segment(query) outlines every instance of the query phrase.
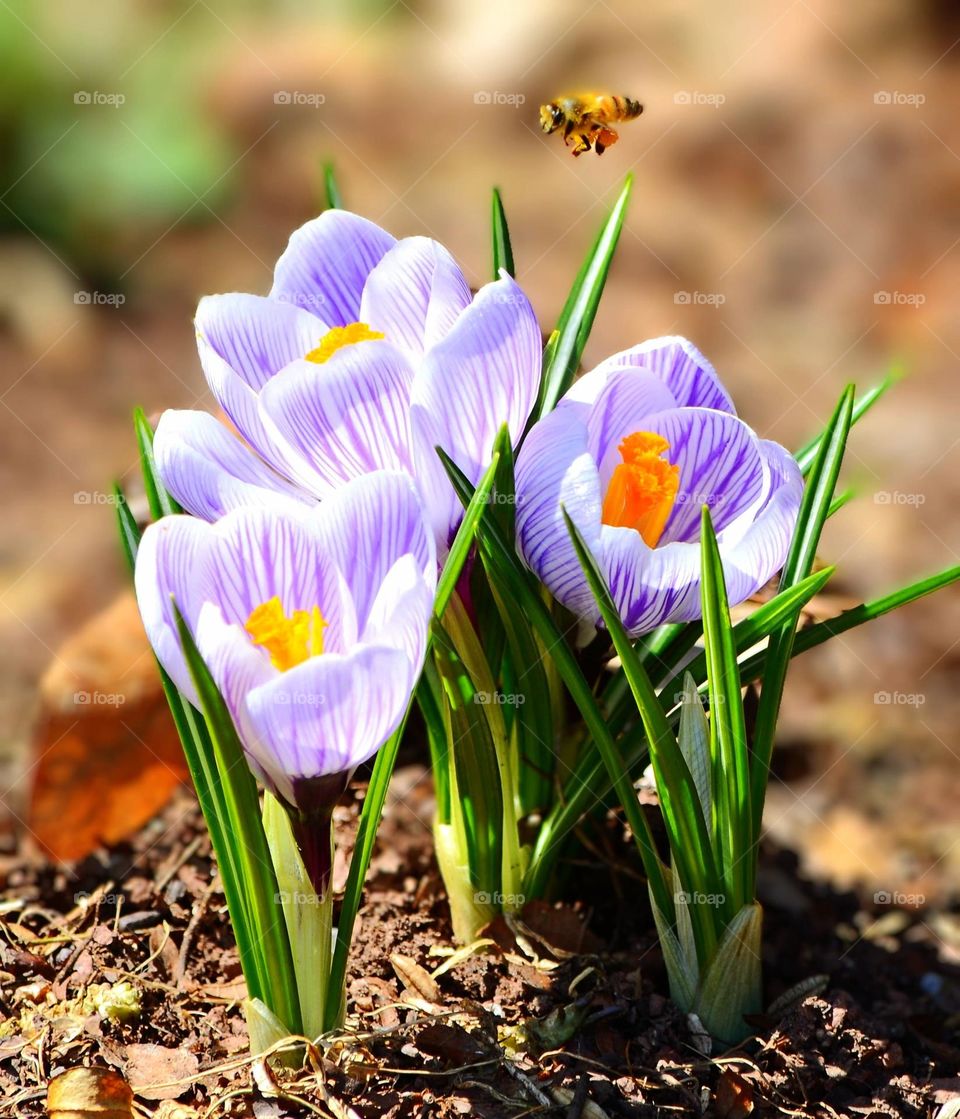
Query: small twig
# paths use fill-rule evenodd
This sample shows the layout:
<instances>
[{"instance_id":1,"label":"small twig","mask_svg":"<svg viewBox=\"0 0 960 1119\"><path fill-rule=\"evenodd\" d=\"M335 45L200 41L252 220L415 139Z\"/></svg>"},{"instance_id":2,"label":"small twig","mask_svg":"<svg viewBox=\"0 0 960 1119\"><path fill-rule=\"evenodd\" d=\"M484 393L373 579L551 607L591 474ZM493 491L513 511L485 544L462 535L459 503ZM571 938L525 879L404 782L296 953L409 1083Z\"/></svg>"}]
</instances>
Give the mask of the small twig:
<instances>
[{"instance_id":1,"label":"small twig","mask_svg":"<svg viewBox=\"0 0 960 1119\"><path fill-rule=\"evenodd\" d=\"M182 984L186 971L187 958L197 929L207 910L210 899L218 882L218 876L214 875L195 906L194 911L183 935L177 961L172 978L178 987Z\"/></svg>"}]
</instances>

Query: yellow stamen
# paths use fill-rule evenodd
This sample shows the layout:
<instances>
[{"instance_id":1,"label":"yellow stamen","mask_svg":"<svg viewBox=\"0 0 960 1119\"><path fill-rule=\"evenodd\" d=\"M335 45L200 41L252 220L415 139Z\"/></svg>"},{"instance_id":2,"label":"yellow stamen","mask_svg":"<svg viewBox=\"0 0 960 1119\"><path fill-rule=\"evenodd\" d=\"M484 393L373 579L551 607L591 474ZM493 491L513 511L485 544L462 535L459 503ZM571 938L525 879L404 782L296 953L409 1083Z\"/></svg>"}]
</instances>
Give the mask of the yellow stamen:
<instances>
[{"instance_id":1,"label":"yellow stamen","mask_svg":"<svg viewBox=\"0 0 960 1119\"><path fill-rule=\"evenodd\" d=\"M662 534L675 502L679 488L680 468L670 463L665 456L670 444L661 436L650 432L634 432L621 442L619 448L623 461L613 471L603 503L602 520L606 525L636 529L649 547L655 547Z\"/></svg>"},{"instance_id":2,"label":"yellow stamen","mask_svg":"<svg viewBox=\"0 0 960 1119\"><path fill-rule=\"evenodd\" d=\"M322 654L324 650L323 632L328 624L316 605L310 610L294 610L290 616L286 617L279 597L275 596L254 609L248 618L244 628L255 644L267 649L272 664L281 671L286 671L302 663L310 657Z\"/></svg>"},{"instance_id":3,"label":"yellow stamen","mask_svg":"<svg viewBox=\"0 0 960 1119\"><path fill-rule=\"evenodd\" d=\"M308 352L305 356L306 360L320 364L326 362L332 355L345 346L369 340L377 340L382 339L386 336L378 331L371 329L369 325L362 322L355 322L343 327L332 327L321 339L317 347Z\"/></svg>"}]
</instances>

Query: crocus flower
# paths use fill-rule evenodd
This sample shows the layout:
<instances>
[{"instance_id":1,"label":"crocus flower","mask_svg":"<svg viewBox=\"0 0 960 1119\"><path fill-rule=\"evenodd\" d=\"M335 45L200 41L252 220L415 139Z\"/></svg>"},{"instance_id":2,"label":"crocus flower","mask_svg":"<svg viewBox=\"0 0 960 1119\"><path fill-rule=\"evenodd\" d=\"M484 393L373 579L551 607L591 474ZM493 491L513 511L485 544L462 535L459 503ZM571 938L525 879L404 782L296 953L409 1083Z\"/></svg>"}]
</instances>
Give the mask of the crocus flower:
<instances>
[{"instance_id":1,"label":"crocus flower","mask_svg":"<svg viewBox=\"0 0 960 1119\"><path fill-rule=\"evenodd\" d=\"M565 507L602 569L627 630L636 637L664 623L692 620L700 615L700 522L702 505L708 504L717 534L729 599L738 604L762 587L784 562L802 495L802 478L796 462L781 445L760 439L737 415L713 368L691 343L680 337L663 337L612 356L575 383L553 412L533 426L516 461L518 544L524 560L560 601L582 619L598 625L599 611L576 556L561 510Z\"/></svg>"},{"instance_id":2,"label":"crocus flower","mask_svg":"<svg viewBox=\"0 0 960 1119\"><path fill-rule=\"evenodd\" d=\"M309 815L339 791L354 768L372 755L398 726L423 665L436 582L435 544L409 476L381 470L350 482L318 506L246 507L229 512L213 525L188 515L166 517L147 528L140 545L136 567L136 591L147 634L163 666L186 696L196 703L196 695L180 644L171 601L177 604L226 703L253 770L289 806Z\"/></svg>"},{"instance_id":3,"label":"crocus flower","mask_svg":"<svg viewBox=\"0 0 960 1119\"><path fill-rule=\"evenodd\" d=\"M415 477L441 550L449 543L463 510L435 452L439 444L474 483L488 464L495 435L504 422L518 442L540 386L541 334L529 301L509 275L483 286L474 297L459 267L443 246L423 236L397 240L368 220L344 211L330 210L296 231L278 262L270 295L228 294L204 297L195 316L200 356L212 392L248 446L231 436L209 414L193 411L166 412L156 432L155 453L163 483L187 510L209 521L242 504L314 503L350 479L377 469L401 470Z\"/></svg>"}]
</instances>

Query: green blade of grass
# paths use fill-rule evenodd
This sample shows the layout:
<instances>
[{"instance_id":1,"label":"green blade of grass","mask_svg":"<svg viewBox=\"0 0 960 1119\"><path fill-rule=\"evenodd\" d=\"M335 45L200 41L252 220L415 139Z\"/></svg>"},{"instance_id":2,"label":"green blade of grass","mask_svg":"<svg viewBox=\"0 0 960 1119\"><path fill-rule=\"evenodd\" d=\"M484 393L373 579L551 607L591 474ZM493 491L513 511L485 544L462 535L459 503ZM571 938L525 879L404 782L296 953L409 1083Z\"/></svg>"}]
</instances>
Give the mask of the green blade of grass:
<instances>
[{"instance_id":1,"label":"green blade of grass","mask_svg":"<svg viewBox=\"0 0 960 1119\"><path fill-rule=\"evenodd\" d=\"M202 706L217 766L217 773L226 811L227 841L231 845L245 897L250 926L248 931L255 939L265 1003L291 1033L301 1033L302 1027L295 973L283 913L278 901L277 879L263 827L257 787L227 708L182 616L175 606L177 628L185 659Z\"/></svg>"},{"instance_id":2,"label":"green blade of grass","mask_svg":"<svg viewBox=\"0 0 960 1119\"><path fill-rule=\"evenodd\" d=\"M153 449L154 432L142 409L137 408L134 413L134 428L140 455L140 459L146 495L152 519L157 520L164 516L183 512L182 508L166 491L157 473Z\"/></svg>"},{"instance_id":3,"label":"green blade of grass","mask_svg":"<svg viewBox=\"0 0 960 1119\"><path fill-rule=\"evenodd\" d=\"M344 209L342 194L337 183L333 164L329 162L324 164L323 173L327 209Z\"/></svg>"},{"instance_id":4,"label":"green blade of grass","mask_svg":"<svg viewBox=\"0 0 960 1119\"><path fill-rule=\"evenodd\" d=\"M622 664L646 734L655 775L661 811L667 830L671 851L685 889L696 897L721 893L720 882L696 784L677 741L668 725L658 697L623 625L604 577L572 519L564 510L563 515L580 563ZM714 920L704 905L694 904L689 907L699 958L704 961L711 959L717 940ZM611 779L617 773L604 757ZM611 760L622 770L622 759L617 756ZM635 797L632 783L625 783Z\"/></svg>"},{"instance_id":5,"label":"green blade of grass","mask_svg":"<svg viewBox=\"0 0 960 1119\"><path fill-rule=\"evenodd\" d=\"M572 383L595 318L612 260L622 229L632 186L632 176L628 176L612 211L579 271L554 331L545 349L540 394L532 418L539 418L549 413Z\"/></svg>"},{"instance_id":6,"label":"green blade of grass","mask_svg":"<svg viewBox=\"0 0 960 1119\"><path fill-rule=\"evenodd\" d=\"M701 521L701 596L708 681L711 705L710 722L711 757L713 770L712 797L713 829L728 899L732 901L732 915L753 900L753 859L748 856L753 842L749 756L735 641L731 622L721 557L708 507L704 505Z\"/></svg>"},{"instance_id":7,"label":"green blade of grass","mask_svg":"<svg viewBox=\"0 0 960 1119\"><path fill-rule=\"evenodd\" d=\"M495 187L492 193L492 235L493 257L493 280L499 279L501 269L505 271L511 276L515 276L515 267L508 225L499 189Z\"/></svg>"},{"instance_id":8,"label":"green blade of grass","mask_svg":"<svg viewBox=\"0 0 960 1119\"><path fill-rule=\"evenodd\" d=\"M780 585L784 589L806 577L812 569L823 526L833 502L847 440L852 422L854 403L854 386L845 389L825 430L805 487L794 534L783 569ZM753 841L759 841L767 782L781 700L796 631L796 620L792 619L777 633L771 636L753 739L752 784Z\"/></svg>"},{"instance_id":9,"label":"green blade of grass","mask_svg":"<svg viewBox=\"0 0 960 1119\"><path fill-rule=\"evenodd\" d=\"M851 419L851 427L865 416L882 397L903 378L903 371L895 367L883 380L856 399L853 405ZM826 431L810 441L793 454L804 475L811 469L826 436Z\"/></svg>"}]
</instances>

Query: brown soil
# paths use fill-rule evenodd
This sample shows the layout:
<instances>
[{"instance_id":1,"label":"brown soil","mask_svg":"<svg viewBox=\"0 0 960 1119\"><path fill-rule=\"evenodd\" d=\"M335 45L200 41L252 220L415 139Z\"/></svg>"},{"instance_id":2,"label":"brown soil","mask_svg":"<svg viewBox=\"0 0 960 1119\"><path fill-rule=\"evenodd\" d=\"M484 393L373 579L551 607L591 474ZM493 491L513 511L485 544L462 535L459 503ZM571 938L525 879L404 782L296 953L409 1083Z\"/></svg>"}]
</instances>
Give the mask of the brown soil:
<instances>
[{"instance_id":1,"label":"brown soil","mask_svg":"<svg viewBox=\"0 0 960 1119\"><path fill-rule=\"evenodd\" d=\"M767 914L765 972L771 1001L806 980L817 990L756 1021L756 1036L737 1050L709 1057L692 1027L665 996L666 981L632 850L613 818L568 867L579 909L528 907L519 926L491 928L488 943L434 979L430 975L450 950L450 929L429 839L430 789L421 768L399 770L371 870L349 973L350 1014L341 1037L325 1039L308 1072L271 1071L248 1060L237 957L198 809L185 790L130 843L111 848L68 871L17 853L0 862L0 1009L9 1021L0 1031L0 1114L43 1115L48 1078L82 1064L119 1068L141 1099L167 1117L222 1114L257 1116L518 1116L538 1114L568 1117L702 1115L929 1116L960 1093L960 923L955 916L872 904L798 877L792 853L766 849L760 887ZM139 992L141 1012L128 1021L112 1021L95 1010L99 985L127 981ZM337 811L340 847L349 849L359 796Z\"/></svg>"}]
</instances>

